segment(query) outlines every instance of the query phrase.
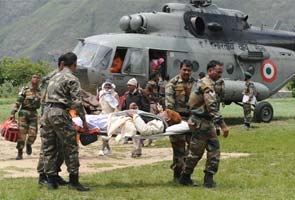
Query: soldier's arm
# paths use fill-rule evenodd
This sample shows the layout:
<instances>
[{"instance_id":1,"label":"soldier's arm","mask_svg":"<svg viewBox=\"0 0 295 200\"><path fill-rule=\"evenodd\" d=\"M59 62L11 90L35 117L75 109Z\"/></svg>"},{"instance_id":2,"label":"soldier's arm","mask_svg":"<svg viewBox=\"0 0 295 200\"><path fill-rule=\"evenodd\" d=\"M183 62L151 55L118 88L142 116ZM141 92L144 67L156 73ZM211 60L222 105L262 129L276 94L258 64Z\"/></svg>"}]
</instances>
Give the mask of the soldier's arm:
<instances>
[{"instance_id":1,"label":"soldier's arm","mask_svg":"<svg viewBox=\"0 0 295 200\"><path fill-rule=\"evenodd\" d=\"M205 88L204 91L204 99L207 110L209 114L212 118L213 119L213 123L218 125L221 127L223 134L224 137L227 137L229 133L229 130L223 119L222 115L219 113L218 108L218 103L216 99L216 95L214 90L210 88Z\"/></svg>"},{"instance_id":2,"label":"soldier's arm","mask_svg":"<svg viewBox=\"0 0 295 200\"><path fill-rule=\"evenodd\" d=\"M222 117L218 110L218 103L216 98L216 94L214 90L211 88L208 87L204 89L204 99L205 105L209 115L213 120L213 122L219 125L220 125L224 122Z\"/></svg>"},{"instance_id":3,"label":"soldier's arm","mask_svg":"<svg viewBox=\"0 0 295 200\"><path fill-rule=\"evenodd\" d=\"M175 89L173 84L169 82L166 86L165 89L165 102L166 108L173 110L175 109Z\"/></svg>"},{"instance_id":4,"label":"soldier's arm","mask_svg":"<svg viewBox=\"0 0 295 200\"><path fill-rule=\"evenodd\" d=\"M83 122L83 123L86 122L85 114L85 110L82 104L82 100L80 92L81 87L79 82L75 80L72 80L70 81L69 82L70 96L72 101L72 105L71 107L76 110L77 114Z\"/></svg>"},{"instance_id":5,"label":"soldier's arm","mask_svg":"<svg viewBox=\"0 0 295 200\"><path fill-rule=\"evenodd\" d=\"M25 88L24 86L18 95L16 102L13 106L11 113L11 115L12 117L16 115L15 114L19 109L24 101L25 97Z\"/></svg>"},{"instance_id":6,"label":"soldier's arm","mask_svg":"<svg viewBox=\"0 0 295 200\"><path fill-rule=\"evenodd\" d=\"M190 109L193 109L200 106L202 103L203 102L200 89L200 85L203 83L200 82L195 82L192 88L189 98L188 105Z\"/></svg>"},{"instance_id":7,"label":"soldier's arm","mask_svg":"<svg viewBox=\"0 0 295 200\"><path fill-rule=\"evenodd\" d=\"M254 87L254 83L251 82L251 84L250 82L248 86L249 90L249 101L250 103L254 95L255 88L254 89L255 85Z\"/></svg>"}]
</instances>

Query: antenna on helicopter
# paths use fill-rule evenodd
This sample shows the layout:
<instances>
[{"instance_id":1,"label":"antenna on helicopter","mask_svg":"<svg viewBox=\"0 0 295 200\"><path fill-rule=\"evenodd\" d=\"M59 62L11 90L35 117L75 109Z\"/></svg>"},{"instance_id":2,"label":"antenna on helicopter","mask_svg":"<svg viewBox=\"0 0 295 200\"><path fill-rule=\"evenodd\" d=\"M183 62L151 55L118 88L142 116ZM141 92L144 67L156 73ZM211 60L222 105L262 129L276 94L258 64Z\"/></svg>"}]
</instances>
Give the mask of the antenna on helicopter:
<instances>
[{"instance_id":1,"label":"antenna on helicopter","mask_svg":"<svg viewBox=\"0 0 295 200\"><path fill-rule=\"evenodd\" d=\"M198 8L201 7L206 7L211 5L212 4L212 0L191 0L191 4L194 4L192 5Z\"/></svg>"}]
</instances>

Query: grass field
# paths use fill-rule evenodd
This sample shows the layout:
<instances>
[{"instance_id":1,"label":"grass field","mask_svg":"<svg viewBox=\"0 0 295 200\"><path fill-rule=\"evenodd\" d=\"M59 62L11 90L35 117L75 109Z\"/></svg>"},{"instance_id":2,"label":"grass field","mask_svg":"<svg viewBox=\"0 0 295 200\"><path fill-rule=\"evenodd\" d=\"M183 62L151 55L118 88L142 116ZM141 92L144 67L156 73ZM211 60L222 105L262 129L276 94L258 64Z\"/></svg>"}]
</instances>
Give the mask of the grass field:
<instances>
[{"instance_id":1,"label":"grass field","mask_svg":"<svg viewBox=\"0 0 295 200\"><path fill-rule=\"evenodd\" d=\"M81 193L67 189L67 187L62 187L56 191L48 191L47 188L39 188L36 178L29 178L1 179L0 194L0 199L18 199L22 200L49 199L140 199L192 199L245 200L268 199L281 200L290 200L295 199L295 173L294 169L295 163L294 157L295 127L295 99L270 99L275 111L275 119L270 123L264 124L253 123L254 128L249 131L243 130L242 108L234 105L224 108L222 112L230 126L230 137L226 139L220 137L222 152L237 152L250 153L250 157L223 159L220 164L220 169L214 180L218 183L218 187L213 189L206 189L202 187L183 187L172 182L172 172L169 168L170 162L162 162L141 167L132 167L106 172L87 175L82 175L81 182L91 187L91 191L86 193ZM1 118L1 122L5 119L4 115L9 114L11 100L0 100ZM201 183L203 178L204 161L201 161L196 168L193 178L195 181ZM156 148L169 146L167 138L156 141Z\"/></svg>"}]
</instances>

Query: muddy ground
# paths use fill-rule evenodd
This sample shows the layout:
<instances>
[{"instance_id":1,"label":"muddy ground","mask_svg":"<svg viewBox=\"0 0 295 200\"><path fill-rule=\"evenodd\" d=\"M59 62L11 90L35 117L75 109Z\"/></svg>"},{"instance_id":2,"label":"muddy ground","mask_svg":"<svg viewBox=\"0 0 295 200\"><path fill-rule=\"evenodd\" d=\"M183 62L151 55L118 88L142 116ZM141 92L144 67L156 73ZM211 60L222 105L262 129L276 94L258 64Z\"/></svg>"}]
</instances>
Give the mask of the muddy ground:
<instances>
[{"instance_id":1,"label":"muddy ground","mask_svg":"<svg viewBox=\"0 0 295 200\"><path fill-rule=\"evenodd\" d=\"M80 145L79 156L80 154L80 173L92 173L106 171L133 166L138 166L145 165L162 161L172 160L172 152L171 148L143 148L143 153L142 157L138 158L131 158L132 144L114 144L114 141L111 141L111 144L113 152L112 155L103 156L99 156L98 152L101 146L101 142L100 140L87 146ZM16 155L17 151L15 147L16 143L12 143L4 140L0 137L0 177L4 178L17 177L37 177L38 175L36 169L38 161L40 146L40 138L38 138L33 146L33 153L29 156L24 153L24 160L15 160ZM222 153L222 158L231 158L248 156L250 154L240 153ZM67 176L66 168L64 163L63 168L61 175Z\"/></svg>"}]
</instances>

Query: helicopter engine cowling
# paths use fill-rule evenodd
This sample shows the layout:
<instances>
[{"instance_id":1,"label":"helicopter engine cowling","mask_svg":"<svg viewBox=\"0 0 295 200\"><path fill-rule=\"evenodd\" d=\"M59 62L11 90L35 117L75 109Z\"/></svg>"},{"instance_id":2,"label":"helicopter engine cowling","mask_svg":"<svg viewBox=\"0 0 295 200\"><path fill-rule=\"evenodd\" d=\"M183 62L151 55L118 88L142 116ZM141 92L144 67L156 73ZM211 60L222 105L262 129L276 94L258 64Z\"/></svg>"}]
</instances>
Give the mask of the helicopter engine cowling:
<instances>
[{"instance_id":1,"label":"helicopter engine cowling","mask_svg":"<svg viewBox=\"0 0 295 200\"><path fill-rule=\"evenodd\" d=\"M243 81L225 80L225 89L224 102L241 102L243 98L243 91L245 87L245 82ZM256 97L258 101L263 100L267 98L271 95L270 92L269 88L262 84L257 82L254 82L257 94Z\"/></svg>"}]
</instances>

